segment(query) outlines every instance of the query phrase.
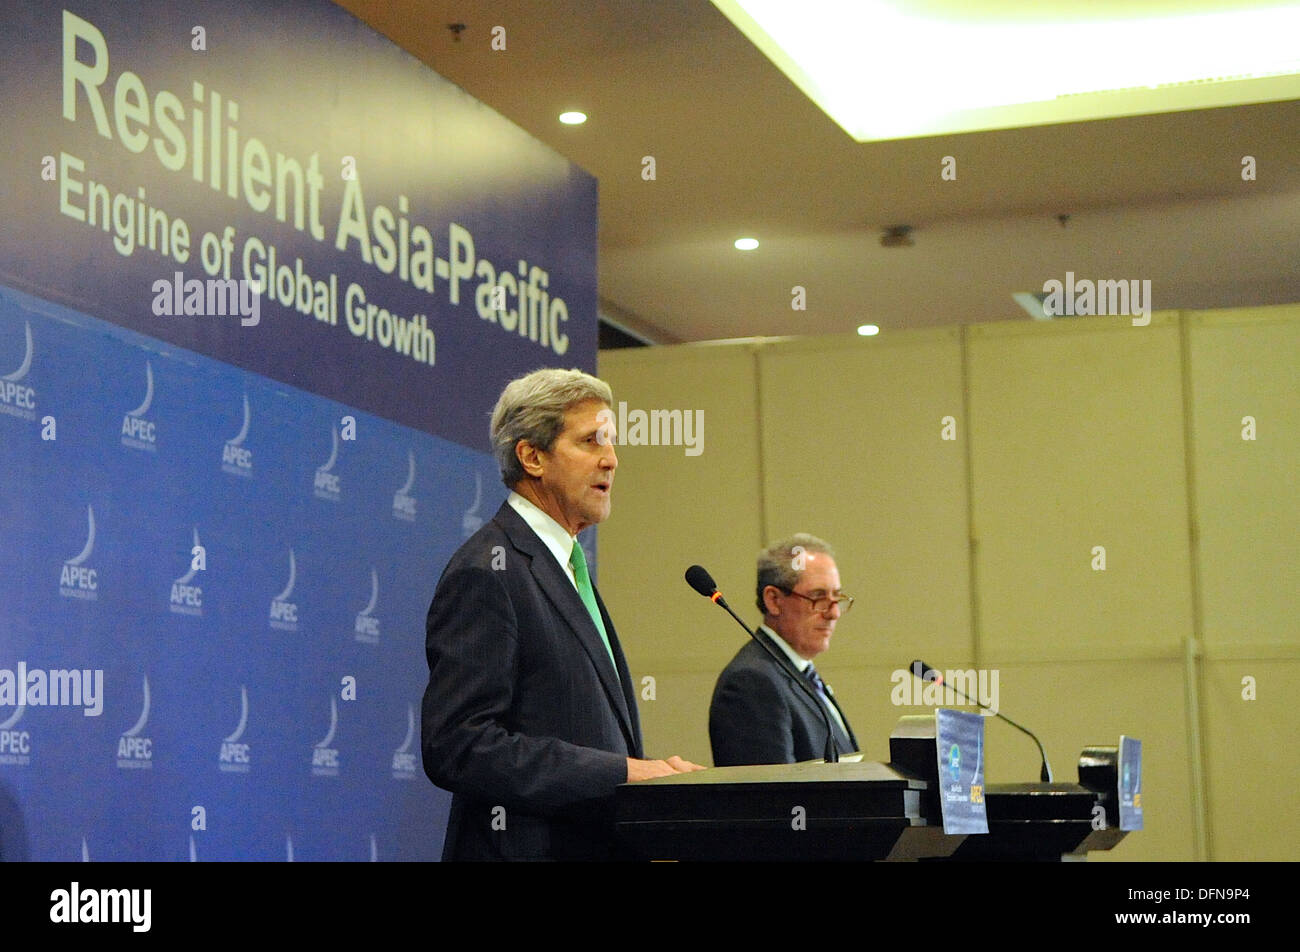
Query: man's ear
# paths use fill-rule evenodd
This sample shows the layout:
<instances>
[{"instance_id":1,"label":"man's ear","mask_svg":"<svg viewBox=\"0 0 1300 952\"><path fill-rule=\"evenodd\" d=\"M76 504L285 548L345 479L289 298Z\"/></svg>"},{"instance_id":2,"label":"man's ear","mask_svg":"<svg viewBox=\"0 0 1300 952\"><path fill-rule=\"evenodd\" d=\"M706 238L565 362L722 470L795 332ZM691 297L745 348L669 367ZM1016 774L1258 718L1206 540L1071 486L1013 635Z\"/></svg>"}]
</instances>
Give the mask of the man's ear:
<instances>
[{"instance_id":1,"label":"man's ear","mask_svg":"<svg viewBox=\"0 0 1300 952\"><path fill-rule=\"evenodd\" d=\"M780 608L779 597L782 593L780 589L774 586L769 585L764 588L763 595L763 600L767 615L780 616Z\"/></svg>"},{"instance_id":2,"label":"man's ear","mask_svg":"<svg viewBox=\"0 0 1300 952\"><path fill-rule=\"evenodd\" d=\"M515 452L518 460L525 473L530 477L538 478L542 475L544 468L541 459L540 451L530 443L521 439L515 444Z\"/></svg>"}]
</instances>

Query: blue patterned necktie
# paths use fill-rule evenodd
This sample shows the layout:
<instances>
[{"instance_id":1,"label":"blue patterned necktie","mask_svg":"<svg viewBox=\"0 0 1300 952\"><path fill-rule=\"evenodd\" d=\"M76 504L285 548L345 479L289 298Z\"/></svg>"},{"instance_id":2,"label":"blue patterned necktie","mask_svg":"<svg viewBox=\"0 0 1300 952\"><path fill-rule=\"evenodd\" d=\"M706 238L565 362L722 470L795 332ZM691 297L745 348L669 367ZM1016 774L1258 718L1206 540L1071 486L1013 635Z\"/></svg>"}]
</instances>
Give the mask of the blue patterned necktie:
<instances>
[{"instance_id":1,"label":"blue patterned necktie","mask_svg":"<svg viewBox=\"0 0 1300 952\"><path fill-rule=\"evenodd\" d=\"M583 550L580 544L575 539L569 564L573 570L578 593L599 633L608 653L617 677L617 668L608 636L596 600Z\"/></svg>"},{"instance_id":2,"label":"blue patterned necktie","mask_svg":"<svg viewBox=\"0 0 1300 952\"><path fill-rule=\"evenodd\" d=\"M810 663L804 671L804 675L812 684L820 696L824 699L828 697L825 684L816 670L814 666Z\"/></svg>"},{"instance_id":3,"label":"blue patterned necktie","mask_svg":"<svg viewBox=\"0 0 1300 952\"><path fill-rule=\"evenodd\" d=\"M836 705L832 700L824 682L811 662L803 673L805 678L812 683L831 719L832 730L836 737L837 746L841 747L841 752L846 752L853 749L853 739L848 732L847 723L842 721Z\"/></svg>"}]
</instances>

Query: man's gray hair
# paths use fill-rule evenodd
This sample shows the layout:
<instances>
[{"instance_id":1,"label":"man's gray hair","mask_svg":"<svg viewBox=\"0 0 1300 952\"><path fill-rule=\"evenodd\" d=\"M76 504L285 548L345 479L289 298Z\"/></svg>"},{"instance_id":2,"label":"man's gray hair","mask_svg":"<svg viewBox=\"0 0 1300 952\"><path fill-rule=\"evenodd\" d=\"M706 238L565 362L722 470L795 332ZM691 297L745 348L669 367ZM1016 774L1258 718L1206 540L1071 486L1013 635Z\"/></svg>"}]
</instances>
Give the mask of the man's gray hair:
<instances>
[{"instance_id":1,"label":"man's gray hair","mask_svg":"<svg viewBox=\"0 0 1300 952\"><path fill-rule=\"evenodd\" d=\"M542 451L550 451L563 428L565 412L571 407L587 400L596 400L612 406L612 391L605 382L578 369L543 368L511 381L502 392L492 413L490 431L491 444L505 486L512 488L526 476L516 454L516 444L522 439Z\"/></svg>"},{"instance_id":2,"label":"man's gray hair","mask_svg":"<svg viewBox=\"0 0 1300 952\"><path fill-rule=\"evenodd\" d=\"M788 592L795 588L803 571L803 556L809 553L823 553L834 559L834 552L830 545L823 540L807 533L797 533L770 545L758 553L756 599L758 608L766 616L767 610L763 597L766 586L774 586Z\"/></svg>"}]
</instances>

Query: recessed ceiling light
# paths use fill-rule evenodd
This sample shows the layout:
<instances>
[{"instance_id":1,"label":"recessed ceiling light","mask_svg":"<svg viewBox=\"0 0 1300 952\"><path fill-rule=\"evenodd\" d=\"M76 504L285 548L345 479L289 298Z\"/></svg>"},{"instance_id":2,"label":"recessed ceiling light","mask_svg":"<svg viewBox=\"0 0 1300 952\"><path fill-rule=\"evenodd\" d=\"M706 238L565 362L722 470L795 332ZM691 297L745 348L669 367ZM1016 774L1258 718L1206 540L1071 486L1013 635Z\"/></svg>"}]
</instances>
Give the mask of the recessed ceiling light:
<instances>
[{"instance_id":1,"label":"recessed ceiling light","mask_svg":"<svg viewBox=\"0 0 1300 952\"><path fill-rule=\"evenodd\" d=\"M745 251L753 250L759 247L759 243L757 239L750 237L738 238L734 243L734 247L738 250Z\"/></svg>"},{"instance_id":2,"label":"recessed ceiling light","mask_svg":"<svg viewBox=\"0 0 1300 952\"><path fill-rule=\"evenodd\" d=\"M880 329L877 325L870 324L859 325L856 332L861 336L874 336L878 334Z\"/></svg>"},{"instance_id":3,"label":"recessed ceiling light","mask_svg":"<svg viewBox=\"0 0 1300 952\"><path fill-rule=\"evenodd\" d=\"M569 125L579 125L585 123L588 117L585 113L578 111L567 111L559 115L559 121L564 124Z\"/></svg>"}]
</instances>

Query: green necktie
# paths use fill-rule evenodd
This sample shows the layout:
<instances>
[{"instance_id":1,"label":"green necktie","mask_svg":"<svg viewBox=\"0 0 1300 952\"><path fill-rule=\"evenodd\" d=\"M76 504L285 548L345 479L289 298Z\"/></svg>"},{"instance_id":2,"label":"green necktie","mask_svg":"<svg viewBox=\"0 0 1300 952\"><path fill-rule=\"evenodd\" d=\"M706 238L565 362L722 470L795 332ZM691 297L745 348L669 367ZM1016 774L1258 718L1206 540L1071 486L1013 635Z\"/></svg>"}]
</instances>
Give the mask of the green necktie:
<instances>
[{"instance_id":1,"label":"green necktie","mask_svg":"<svg viewBox=\"0 0 1300 952\"><path fill-rule=\"evenodd\" d=\"M617 675L617 668L607 634L597 604L583 550L580 544L575 540L571 554L570 565L573 569L578 593L598 631L606 648Z\"/></svg>"}]
</instances>

